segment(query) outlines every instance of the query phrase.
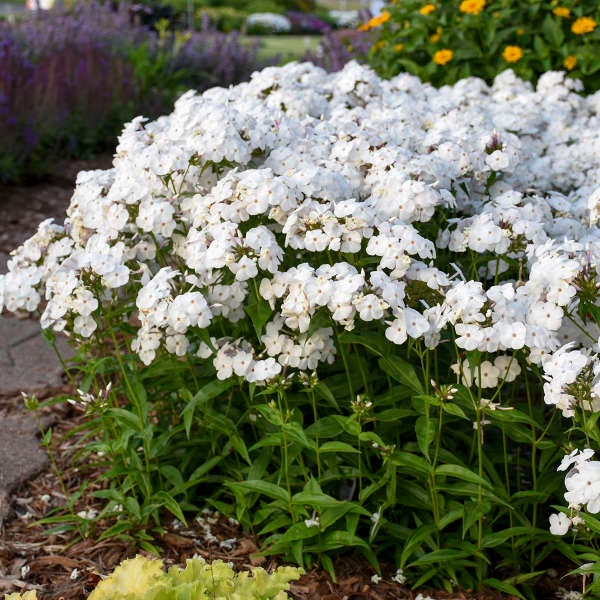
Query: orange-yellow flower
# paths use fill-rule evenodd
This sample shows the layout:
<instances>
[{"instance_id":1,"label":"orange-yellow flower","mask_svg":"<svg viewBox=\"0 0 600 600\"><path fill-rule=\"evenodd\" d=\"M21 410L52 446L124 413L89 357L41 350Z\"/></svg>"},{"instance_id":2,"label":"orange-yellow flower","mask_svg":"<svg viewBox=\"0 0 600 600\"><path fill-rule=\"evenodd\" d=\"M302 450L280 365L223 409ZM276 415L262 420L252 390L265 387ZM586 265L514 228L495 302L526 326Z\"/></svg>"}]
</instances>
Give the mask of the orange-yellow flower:
<instances>
[{"instance_id":1,"label":"orange-yellow flower","mask_svg":"<svg viewBox=\"0 0 600 600\"><path fill-rule=\"evenodd\" d=\"M568 55L562 63L565 68L570 71L575 67L578 61L576 57L572 55Z\"/></svg>"},{"instance_id":2,"label":"orange-yellow flower","mask_svg":"<svg viewBox=\"0 0 600 600\"><path fill-rule=\"evenodd\" d=\"M521 28L520 28L516 30L516 34L520 36L525 34L525 29Z\"/></svg>"},{"instance_id":3,"label":"orange-yellow flower","mask_svg":"<svg viewBox=\"0 0 600 600\"><path fill-rule=\"evenodd\" d=\"M430 41L435 44L436 43L441 39L442 32L442 28L438 27L436 29L436 33L432 34L430 37Z\"/></svg>"},{"instance_id":4,"label":"orange-yellow flower","mask_svg":"<svg viewBox=\"0 0 600 600\"><path fill-rule=\"evenodd\" d=\"M449 49L442 49L435 52L433 56L433 62L439 65L445 65L452 60L453 56L453 51Z\"/></svg>"},{"instance_id":5,"label":"orange-yellow flower","mask_svg":"<svg viewBox=\"0 0 600 600\"><path fill-rule=\"evenodd\" d=\"M435 5L431 4L428 4L424 6L418 11L423 15L428 15L432 13L435 9Z\"/></svg>"},{"instance_id":6,"label":"orange-yellow flower","mask_svg":"<svg viewBox=\"0 0 600 600\"><path fill-rule=\"evenodd\" d=\"M508 62L516 62L522 58L523 54L522 49L518 46L512 46L510 45L505 47L502 55L504 59Z\"/></svg>"},{"instance_id":7,"label":"orange-yellow flower","mask_svg":"<svg viewBox=\"0 0 600 600\"><path fill-rule=\"evenodd\" d=\"M376 51L377 51L382 48L385 44L386 43L382 40L380 40L373 45L373 50Z\"/></svg>"},{"instance_id":8,"label":"orange-yellow flower","mask_svg":"<svg viewBox=\"0 0 600 600\"><path fill-rule=\"evenodd\" d=\"M559 17L566 18L570 17L570 13L571 13L570 9L566 7L557 6L552 11L555 15Z\"/></svg>"},{"instance_id":9,"label":"orange-yellow flower","mask_svg":"<svg viewBox=\"0 0 600 600\"><path fill-rule=\"evenodd\" d=\"M463 0L459 6L459 10L464 13L471 14L477 14L482 11L486 4L486 0Z\"/></svg>"},{"instance_id":10,"label":"orange-yellow flower","mask_svg":"<svg viewBox=\"0 0 600 600\"><path fill-rule=\"evenodd\" d=\"M587 17L581 17L574 21L571 27L571 31L576 34L583 34L592 32L596 27L597 23L594 19Z\"/></svg>"},{"instance_id":11,"label":"orange-yellow flower","mask_svg":"<svg viewBox=\"0 0 600 600\"><path fill-rule=\"evenodd\" d=\"M403 45L402 43L397 43L399 44L395 44L394 49L398 52L402 51L404 46Z\"/></svg>"},{"instance_id":12,"label":"orange-yellow flower","mask_svg":"<svg viewBox=\"0 0 600 600\"><path fill-rule=\"evenodd\" d=\"M379 26L386 22L391 18L391 14L387 11L383 10L380 15L375 16L365 23L358 28L359 31L365 31Z\"/></svg>"}]
</instances>

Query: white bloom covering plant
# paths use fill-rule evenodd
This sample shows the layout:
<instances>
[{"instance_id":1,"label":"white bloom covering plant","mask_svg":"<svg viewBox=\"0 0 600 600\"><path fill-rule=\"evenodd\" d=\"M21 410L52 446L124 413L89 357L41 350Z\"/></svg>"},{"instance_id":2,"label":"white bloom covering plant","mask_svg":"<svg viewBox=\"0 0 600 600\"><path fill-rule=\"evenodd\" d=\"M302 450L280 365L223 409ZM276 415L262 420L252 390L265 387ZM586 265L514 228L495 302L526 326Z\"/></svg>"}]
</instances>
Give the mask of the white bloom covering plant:
<instances>
[{"instance_id":1,"label":"white bloom covering plant","mask_svg":"<svg viewBox=\"0 0 600 600\"><path fill-rule=\"evenodd\" d=\"M352 63L333 75L306 63L256 72L248 84L182 95L171 114L149 122L139 116L124 127L111 170L80 172L64 225L42 222L37 233L13 253L7 274L0 276L0 309L41 311L41 326L66 333L75 341L102 339L109 307L121 306L120 320L127 323L130 347L145 366L169 354L210 364L218 381L245 381L250 389L270 393L304 382L306 391L317 389L313 373L328 373L345 363L349 392L368 396L373 403L353 402L347 413L358 425L358 449L364 453L366 445L392 473L388 489L396 489L396 470L430 482L386 497L368 511L390 519L395 505L426 506L439 530L443 512L455 511L467 531L472 527L465 502L480 525L473 544L485 548L484 515L502 494L492 495L504 476L484 470L484 448L495 436L489 424L507 426L505 438L527 443L528 427L537 440L546 418L541 397L568 417L598 411L600 388L596 294L600 253L600 95L581 97L577 83L554 71L542 76L536 90L507 70L489 87L475 77L438 90L405 73L385 82L366 67ZM357 343L375 355L374 364L417 395L385 417L408 418L412 426L394 432L368 424L367 414L378 416L377 384L359 376ZM596 469L585 449L567 478L568 503L597 513L600 503ZM279 422L268 405L248 412L249 421L281 427L298 444L311 444L290 429L301 409L283 410L278 391ZM446 442L442 420L467 421L481 469L458 458L470 436ZM529 398L529 414L502 403L503 388L518 390L524 379L538 381L538 398ZM321 510L303 502L292 520L318 533L331 523ZM398 555L398 568L419 570L418 557L433 549L423 540L405 555ZM559 462L560 438L551 450L540 444L545 466ZM317 441L315 465L324 468L318 445L329 435L324 427L311 430ZM345 478L361 482L369 461L358 461ZM419 384L398 358L401 354L420 366ZM551 517L552 533L566 533L565 516ZM436 505L439 490L426 487L436 480L447 499ZM595 483L583 490L581 480L589 470ZM360 491L362 504L381 487ZM518 478L506 495L528 485ZM433 368L425 357L439 357L441 369ZM403 463L408 453L418 454L419 462ZM346 498L358 498L356 482ZM454 476L467 481L459 491ZM320 403L331 396L321 387ZM372 527L371 539L386 527ZM535 520L521 522L535 530ZM446 380L450 388L429 380Z\"/></svg>"},{"instance_id":2,"label":"white bloom covering plant","mask_svg":"<svg viewBox=\"0 0 600 600\"><path fill-rule=\"evenodd\" d=\"M285 16L280 14L267 12L265 13L253 13L248 16L246 20L246 27L251 30L259 28L276 33L285 33L291 31L291 21Z\"/></svg>"}]
</instances>

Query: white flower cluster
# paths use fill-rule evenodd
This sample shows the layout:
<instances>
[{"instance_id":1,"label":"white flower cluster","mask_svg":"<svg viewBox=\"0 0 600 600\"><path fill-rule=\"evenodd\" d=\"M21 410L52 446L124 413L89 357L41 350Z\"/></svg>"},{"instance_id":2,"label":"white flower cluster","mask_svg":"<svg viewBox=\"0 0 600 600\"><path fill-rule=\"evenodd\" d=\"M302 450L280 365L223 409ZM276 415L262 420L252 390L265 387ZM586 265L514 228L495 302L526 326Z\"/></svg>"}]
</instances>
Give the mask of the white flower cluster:
<instances>
[{"instance_id":1,"label":"white flower cluster","mask_svg":"<svg viewBox=\"0 0 600 600\"><path fill-rule=\"evenodd\" d=\"M257 26L276 33L283 33L291 31L291 21L285 16L280 14L268 12L263 13L253 13L248 16L246 20L246 26L250 29Z\"/></svg>"},{"instance_id":2,"label":"white flower cluster","mask_svg":"<svg viewBox=\"0 0 600 600\"><path fill-rule=\"evenodd\" d=\"M171 114L149 122L139 116L123 128L112 170L80 172L64 226L45 221L34 236L13 253L7 274L0 276L0 310L42 310L41 325L86 338L100 330L107 305L125 306L121 314L134 334L132 348L147 365L163 350L180 356L192 353L213 361L219 379L234 375L262 383L290 369L307 370L335 359L334 325L351 330L364 321L380 323L387 339L396 345L420 338L429 349L450 338L459 348L492 354L480 364L460 363L455 370L465 385L493 386L518 377L521 359L543 367L547 379L546 400L570 415L577 400L567 389L574 382L600 370L594 353L599 330L577 314L581 286L595 286L600 246L597 224L600 214L600 95L578 96L576 83L555 72L545 74L535 89L506 70L490 87L474 77L438 90L405 73L385 82L367 67L352 63L331 75L313 65L296 63L255 73L249 83L182 95ZM233 326L260 309L266 316L252 340L232 334ZM451 254L459 261L470 253L478 266L465 274L451 261L437 259ZM424 232L440 223L433 236Z\"/></svg>"},{"instance_id":3,"label":"white flower cluster","mask_svg":"<svg viewBox=\"0 0 600 600\"><path fill-rule=\"evenodd\" d=\"M579 453L577 449L564 457L558 468L559 472L569 469L565 478L565 484L568 491L563 495L572 512L571 517L564 513L558 513L550 515L550 532L556 535L565 535L571 527L576 527L585 523L579 515L582 508L586 508L588 512L595 514L600 512L600 461L594 461L590 460L594 453L592 449L586 449Z\"/></svg>"}]
</instances>

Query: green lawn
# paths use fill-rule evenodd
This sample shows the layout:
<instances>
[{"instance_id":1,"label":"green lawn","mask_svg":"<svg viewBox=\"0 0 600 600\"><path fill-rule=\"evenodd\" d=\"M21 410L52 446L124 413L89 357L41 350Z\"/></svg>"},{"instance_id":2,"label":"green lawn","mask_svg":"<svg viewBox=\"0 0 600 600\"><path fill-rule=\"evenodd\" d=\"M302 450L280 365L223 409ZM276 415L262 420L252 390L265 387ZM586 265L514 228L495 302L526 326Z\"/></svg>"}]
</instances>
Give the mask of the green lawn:
<instances>
[{"instance_id":1,"label":"green lawn","mask_svg":"<svg viewBox=\"0 0 600 600\"><path fill-rule=\"evenodd\" d=\"M318 3L319 5L329 9L340 10L356 10L364 8L368 8L369 4L368 0L319 0Z\"/></svg>"},{"instance_id":2,"label":"green lawn","mask_svg":"<svg viewBox=\"0 0 600 600\"><path fill-rule=\"evenodd\" d=\"M264 36L245 36L241 38L243 42L250 44L257 39L259 40L259 58L268 58L277 55L281 55L281 65L301 58L307 50L314 50L317 48L320 38L319 36L288 35L266 35Z\"/></svg>"}]
</instances>

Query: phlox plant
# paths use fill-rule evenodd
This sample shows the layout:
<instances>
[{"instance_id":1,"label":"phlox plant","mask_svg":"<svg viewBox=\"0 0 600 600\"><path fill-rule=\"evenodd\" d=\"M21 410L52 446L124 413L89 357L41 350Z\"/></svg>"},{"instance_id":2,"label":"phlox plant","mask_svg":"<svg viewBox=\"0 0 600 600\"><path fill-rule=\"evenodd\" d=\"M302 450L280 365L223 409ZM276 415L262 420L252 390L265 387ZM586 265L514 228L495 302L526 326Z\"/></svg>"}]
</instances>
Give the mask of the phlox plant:
<instances>
[{"instance_id":1,"label":"phlox plant","mask_svg":"<svg viewBox=\"0 0 600 600\"><path fill-rule=\"evenodd\" d=\"M600 6L593 0L576 1L540 0L455 0L451 1L401 0L390 4L382 14L363 24L363 29L374 29L380 33L371 50L370 63L383 77L390 77L404 70L438 86L453 83L464 77L477 76L489 82L501 71L510 68L521 78L534 82L544 73L551 70L567 70L569 75L584 82L586 92L593 92L600 88L600 29Z\"/></svg>"},{"instance_id":2,"label":"phlox plant","mask_svg":"<svg viewBox=\"0 0 600 600\"><path fill-rule=\"evenodd\" d=\"M8 273L0 277L0 309L37 312L48 337L64 332L79 351L77 404L88 415L86 444L75 458L104 468L104 486L93 493L107 502L101 514L56 515L52 522L96 537L123 536L152 551L167 511L183 522L207 505L235 519L262 540L264 554L280 554L308 568L317 561L333 573L333 554L355 548L379 570L379 556L391 560L411 585L474 586L485 584L521 597L535 598L534 584L550 556L562 553L575 566L597 561L594 516L600 505L591 453L597 445L599 307L597 303L600 199L599 96L578 96L579 84L558 71L542 75L536 88L506 70L490 85L471 77L441 91L407 73L383 81L370 68L351 62L334 75L308 63L264 69L239 86L186 93L176 102L174 112L150 122L140 116L124 126L111 170L81 172L63 225L44 221L35 235L13 252Z\"/></svg>"}]
</instances>

